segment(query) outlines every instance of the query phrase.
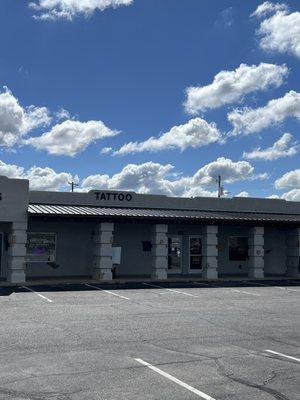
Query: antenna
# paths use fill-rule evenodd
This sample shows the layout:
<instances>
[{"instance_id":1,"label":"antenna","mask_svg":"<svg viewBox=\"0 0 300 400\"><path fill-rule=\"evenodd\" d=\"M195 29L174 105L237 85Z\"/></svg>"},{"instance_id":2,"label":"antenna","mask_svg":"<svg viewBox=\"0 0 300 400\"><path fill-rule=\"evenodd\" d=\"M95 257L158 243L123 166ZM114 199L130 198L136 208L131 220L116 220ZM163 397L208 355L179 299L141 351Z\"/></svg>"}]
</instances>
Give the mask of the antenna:
<instances>
[{"instance_id":1,"label":"antenna","mask_svg":"<svg viewBox=\"0 0 300 400\"><path fill-rule=\"evenodd\" d=\"M71 192L74 192L74 188L78 186L78 184L73 181L67 183L71 186Z\"/></svg>"},{"instance_id":2,"label":"antenna","mask_svg":"<svg viewBox=\"0 0 300 400\"><path fill-rule=\"evenodd\" d=\"M221 186L221 175L218 175L218 179L217 177L216 182L218 186L218 198L221 198L224 194L224 188L225 187Z\"/></svg>"}]
</instances>

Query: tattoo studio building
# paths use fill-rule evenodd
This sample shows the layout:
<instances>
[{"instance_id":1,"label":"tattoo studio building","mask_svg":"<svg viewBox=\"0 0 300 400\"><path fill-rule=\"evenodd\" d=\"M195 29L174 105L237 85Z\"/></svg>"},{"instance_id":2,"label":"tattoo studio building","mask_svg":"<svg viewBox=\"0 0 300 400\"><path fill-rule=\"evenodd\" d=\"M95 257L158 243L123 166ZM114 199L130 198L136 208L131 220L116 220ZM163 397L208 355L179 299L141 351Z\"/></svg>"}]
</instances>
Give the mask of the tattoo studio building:
<instances>
[{"instance_id":1,"label":"tattoo studio building","mask_svg":"<svg viewBox=\"0 0 300 400\"><path fill-rule=\"evenodd\" d=\"M80 193L29 191L28 181L8 178L0 176L0 280L19 284L26 280L71 277L93 278L99 280L112 280L112 268L116 266L114 275L118 278L139 278L166 279L172 277L201 275L205 279L215 279L219 277L244 276L259 278L266 276L299 276L300 244L300 202L290 202L283 200L247 198L179 198L156 195L148 195L119 191L94 191Z\"/></svg>"}]
</instances>

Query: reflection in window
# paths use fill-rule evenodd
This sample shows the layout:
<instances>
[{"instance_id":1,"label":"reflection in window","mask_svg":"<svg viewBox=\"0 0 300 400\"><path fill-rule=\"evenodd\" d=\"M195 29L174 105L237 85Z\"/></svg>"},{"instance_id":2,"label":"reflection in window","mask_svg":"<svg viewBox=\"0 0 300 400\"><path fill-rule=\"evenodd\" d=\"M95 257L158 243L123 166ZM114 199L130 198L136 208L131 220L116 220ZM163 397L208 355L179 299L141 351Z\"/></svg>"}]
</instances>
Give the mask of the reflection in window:
<instances>
[{"instance_id":1,"label":"reflection in window","mask_svg":"<svg viewBox=\"0 0 300 400\"><path fill-rule=\"evenodd\" d=\"M229 260L232 261L246 261L248 257L248 238L246 237L236 236L232 236L230 237L229 238Z\"/></svg>"},{"instance_id":2,"label":"reflection in window","mask_svg":"<svg viewBox=\"0 0 300 400\"><path fill-rule=\"evenodd\" d=\"M177 270L177 271L181 269L181 238L178 236L168 237L168 269L171 270Z\"/></svg>"},{"instance_id":3,"label":"reflection in window","mask_svg":"<svg viewBox=\"0 0 300 400\"><path fill-rule=\"evenodd\" d=\"M200 237L190 237L190 269L202 269L202 241Z\"/></svg>"}]
</instances>

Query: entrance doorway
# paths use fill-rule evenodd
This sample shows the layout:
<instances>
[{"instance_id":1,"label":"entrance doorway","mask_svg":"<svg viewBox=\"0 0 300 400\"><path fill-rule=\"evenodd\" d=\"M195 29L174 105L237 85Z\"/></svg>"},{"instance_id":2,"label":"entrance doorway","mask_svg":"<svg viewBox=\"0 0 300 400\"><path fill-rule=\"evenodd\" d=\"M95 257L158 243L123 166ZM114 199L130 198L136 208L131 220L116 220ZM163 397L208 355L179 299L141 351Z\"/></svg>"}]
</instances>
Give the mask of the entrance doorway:
<instances>
[{"instance_id":1,"label":"entrance doorway","mask_svg":"<svg viewBox=\"0 0 300 400\"><path fill-rule=\"evenodd\" d=\"M201 236L190 236L189 241L189 269L190 273L202 273L202 240Z\"/></svg>"},{"instance_id":2,"label":"entrance doorway","mask_svg":"<svg viewBox=\"0 0 300 400\"><path fill-rule=\"evenodd\" d=\"M168 239L168 274L181 274L182 272L182 248L181 237L177 235L173 235L175 236L169 236Z\"/></svg>"}]
</instances>

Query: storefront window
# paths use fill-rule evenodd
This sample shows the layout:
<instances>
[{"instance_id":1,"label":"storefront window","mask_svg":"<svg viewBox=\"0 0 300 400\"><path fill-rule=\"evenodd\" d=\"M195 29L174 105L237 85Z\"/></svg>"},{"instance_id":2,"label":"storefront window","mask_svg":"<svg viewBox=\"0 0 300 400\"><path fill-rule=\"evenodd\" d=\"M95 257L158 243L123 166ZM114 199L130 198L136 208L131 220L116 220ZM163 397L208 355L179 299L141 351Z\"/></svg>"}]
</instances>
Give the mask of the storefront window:
<instances>
[{"instance_id":1,"label":"storefront window","mask_svg":"<svg viewBox=\"0 0 300 400\"><path fill-rule=\"evenodd\" d=\"M190 268L191 270L202 269L202 241L200 237L190 237Z\"/></svg>"},{"instance_id":2,"label":"storefront window","mask_svg":"<svg viewBox=\"0 0 300 400\"><path fill-rule=\"evenodd\" d=\"M54 233L29 232L27 235L27 261L32 262L54 262L56 258L56 234Z\"/></svg>"},{"instance_id":3,"label":"storefront window","mask_svg":"<svg viewBox=\"0 0 300 400\"><path fill-rule=\"evenodd\" d=\"M181 270L181 240L180 236L173 236L168 238L168 266L169 272L180 272Z\"/></svg>"},{"instance_id":4,"label":"storefront window","mask_svg":"<svg viewBox=\"0 0 300 400\"><path fill-rule=\"evenodd\" d=\"M246 237L236 236L232 236L230 237L229 238L229 260L232 261L246 261L248 257L248 238Z\"/></svg>"}]
</instances>

